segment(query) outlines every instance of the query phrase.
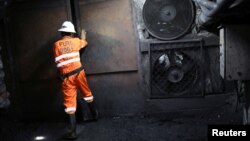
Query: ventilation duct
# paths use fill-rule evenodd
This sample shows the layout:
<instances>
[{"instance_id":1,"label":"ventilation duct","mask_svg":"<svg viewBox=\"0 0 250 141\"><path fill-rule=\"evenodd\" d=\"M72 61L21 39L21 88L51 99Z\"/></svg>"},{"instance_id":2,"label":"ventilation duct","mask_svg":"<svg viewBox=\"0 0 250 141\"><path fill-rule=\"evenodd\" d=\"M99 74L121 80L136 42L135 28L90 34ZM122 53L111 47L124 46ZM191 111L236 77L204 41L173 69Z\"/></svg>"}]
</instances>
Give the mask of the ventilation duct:
<instances>
[{"instance_id":1,"label":"ventilation duct","mask_svg":"<svg viewBox=\"0 0 250 141\"><path fill-rule=\"evenodd\" d=\"M143 10L143 19L146 27L149 33L153 36L159 39L166 40L170 40L175 39L182 36L188 32L194 20L194 14L195 16L193 4L191 0L148 0L144 3Z\"/></svg>"},{"instance_id":2,"label":"ventilation duct","mask_svg":"<svg viewBox=\"0 0 250 141\"><path fill-rule=\"evenodd\" d=\"M151 94L151 98L158 98L181 97L185 97L202 96L204 89L203 82L204 78L203 61L204 60L202 48L202 43L198 41L196 42L190 41L185 42L165 43L150 43L150 74Z\"/></svg>"}]
</instances>

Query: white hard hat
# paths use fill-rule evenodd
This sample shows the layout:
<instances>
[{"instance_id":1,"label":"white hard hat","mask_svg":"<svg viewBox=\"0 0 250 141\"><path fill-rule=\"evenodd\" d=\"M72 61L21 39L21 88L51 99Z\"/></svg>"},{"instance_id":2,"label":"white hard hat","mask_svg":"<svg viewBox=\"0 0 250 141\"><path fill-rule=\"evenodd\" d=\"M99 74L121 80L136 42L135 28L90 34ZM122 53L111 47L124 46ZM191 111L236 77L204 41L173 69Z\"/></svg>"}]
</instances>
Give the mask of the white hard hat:
<instances>
[{"instance_id":1,"label":"white hard hat","mask_svg":"<svg viewBox=\"0 0 250 141\"><path fill-rule=\"evenodd\" d=\"M76 33L74 26L70 21L66 21L62 24L61 28L57 31L63 32Z\"/></svg>"}]
</instances>

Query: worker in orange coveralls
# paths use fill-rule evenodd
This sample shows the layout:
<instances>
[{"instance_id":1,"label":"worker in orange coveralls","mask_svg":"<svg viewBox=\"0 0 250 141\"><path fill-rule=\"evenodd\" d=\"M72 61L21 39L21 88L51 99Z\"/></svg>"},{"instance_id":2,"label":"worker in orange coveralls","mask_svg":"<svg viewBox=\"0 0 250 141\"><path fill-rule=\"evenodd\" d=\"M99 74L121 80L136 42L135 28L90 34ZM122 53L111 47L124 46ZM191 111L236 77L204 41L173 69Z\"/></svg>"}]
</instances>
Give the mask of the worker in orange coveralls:
<instances>
[{"instance_id":1,"label":"worker in orange coveralls","mask_svg":"<svg viewBox=\"0 0 250 141\"><path fill-rule=\"evenodd\" d=\"M64 138L69 139L77 139L76 128L76 119L75 115L77 104L77 89L80 90L83 98L88 104L88 106L93 116L94 121L98 119L98 113L94 105L94 98L90 89L88 85L86 77L85 72L80 61L80 50L88 45L85 39L86 33L85 31L82 36L83 39L73 37L76 32L74 26L70 21L65 21L62 26L58 31L60 31L62 38L54 43L53 49L55 60L57 67L58 73L62 81L62 89L64 100L65 111L68 117L68 122L69 128L67 132L65 133Z\"/></svg>"}]
</instances>

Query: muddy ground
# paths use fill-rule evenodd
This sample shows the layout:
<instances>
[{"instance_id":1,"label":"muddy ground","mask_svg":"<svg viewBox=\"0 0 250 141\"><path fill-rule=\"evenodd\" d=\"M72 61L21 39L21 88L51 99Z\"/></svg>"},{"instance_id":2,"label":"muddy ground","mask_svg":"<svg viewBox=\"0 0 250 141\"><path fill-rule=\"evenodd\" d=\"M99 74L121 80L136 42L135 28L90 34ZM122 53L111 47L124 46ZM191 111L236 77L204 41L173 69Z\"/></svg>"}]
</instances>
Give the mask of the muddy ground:
<instances>
[{"instance_id":1,"label":"muddy ground","mask_svg":"<svg viewBox=\"0 0 250 141\"><path fill-rule=\"evenodd\" d=\"M77 129L78 136L77 141L207 141L207 126L210 124L242 124L242 112L239 106L237 110L235 101L231 102L227 102L222 106L215 106L205 110L203 109L199 109L183 111L166 112L156 113L143 113L131 116L115 116L105 117L101 116L97 122L84 122L78 120ZM47 141L60 141L63 133L65 125L64 122L51 122L41 121L37 122L19 121L14 121L9 119L5 116L1 114L0 119L1 123L0 128L0 141L32 141L36 140L36 137L43 137Z\"/></svg>"}]
</instances>

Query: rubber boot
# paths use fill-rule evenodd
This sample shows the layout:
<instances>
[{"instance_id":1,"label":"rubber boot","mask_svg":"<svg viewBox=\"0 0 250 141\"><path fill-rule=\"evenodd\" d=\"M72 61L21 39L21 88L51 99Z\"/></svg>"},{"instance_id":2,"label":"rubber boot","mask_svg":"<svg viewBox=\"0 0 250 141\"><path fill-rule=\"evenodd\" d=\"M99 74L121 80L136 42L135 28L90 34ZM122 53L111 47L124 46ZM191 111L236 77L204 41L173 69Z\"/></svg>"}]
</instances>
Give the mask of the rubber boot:
<instances>
[{"instance_id":1,"label":"rubber boot","mask_svg":"<svg viewBox=\"0 0 250 141\"><path fill-rule=\"evenodd\" d=\"M87 103L91 113L94 121L97 121L98 119L99 114L95 105L94 100L93 102Z\"/></svg>"},{"instance_id":2,"label":"rubber boot","mask_svg":"<svg viewBox=\"0 0 250 141\"><path fill-rule=\"evenodd\" d=\"M68 131L64 134L63 138L67 140L73 140L77 138L76 129L76 119L75 114L68 114Z\"/></svg>"}]
</instances>

